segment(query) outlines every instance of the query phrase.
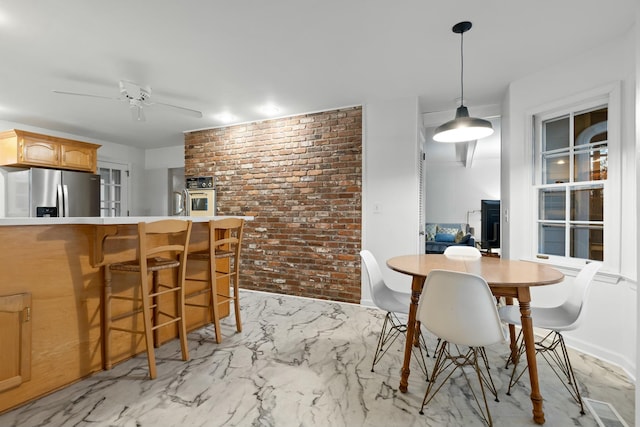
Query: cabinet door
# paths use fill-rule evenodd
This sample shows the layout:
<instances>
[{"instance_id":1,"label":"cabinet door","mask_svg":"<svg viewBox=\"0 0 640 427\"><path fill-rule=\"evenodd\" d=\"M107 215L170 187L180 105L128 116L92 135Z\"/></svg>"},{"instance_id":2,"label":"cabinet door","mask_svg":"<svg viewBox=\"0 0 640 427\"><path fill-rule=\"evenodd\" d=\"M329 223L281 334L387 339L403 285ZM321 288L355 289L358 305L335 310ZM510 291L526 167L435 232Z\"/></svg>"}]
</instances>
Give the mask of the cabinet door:
<instances>
[{"instance_id":1,"label":"cabinet door","mask_svg":"<svg viewBox=\"0 0 640 427\"><path fill-rule=\"evenodd\" d=\"M31 367L31 294L26 293L0 297L0 391L15 387L30 379Z\"/></svg>"},{"instance_id":2,"label":"cabinet door","mask_svg":"<svg viewBox=\"0 0 640 427\"><path fill-rule=\"evenodd\" d=\"M60 148L61 154L61 159L60 166L66 168L80 170L94 171L96 162L95 157L95 149L86 147L66 144L61 144Z\"/></svg>"},{"instance_id":3,"label":"cabinet door","mask_svg":"<svg viewBox=\"0 0 640 427\"><path fill-rule=\"evenodd\" d=\"M19 163L47 166L57 166L59 163L59 146L57 143L30 138L20 142Z\"/></svg>"}]
</instances>

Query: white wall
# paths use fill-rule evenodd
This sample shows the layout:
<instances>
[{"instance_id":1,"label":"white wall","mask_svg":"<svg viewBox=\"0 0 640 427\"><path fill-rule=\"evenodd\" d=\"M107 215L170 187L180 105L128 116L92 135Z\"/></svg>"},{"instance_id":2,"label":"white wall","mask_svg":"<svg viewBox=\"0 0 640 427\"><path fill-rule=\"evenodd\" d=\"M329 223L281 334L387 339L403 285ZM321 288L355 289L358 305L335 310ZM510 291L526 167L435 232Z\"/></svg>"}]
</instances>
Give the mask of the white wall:
<instances>
[{"instance_id":1,"label":"white wall","mask_svg":"<svg viewBox=\"0 0 640 427\"><path fill-rule=\"evenodd\" d=\"M184 167L184 159L185 151L184 142L176 146L153 149L147 149L145 153L145 169L156 169L160 168L167 169L177 167Z\"/></svg>"},{"instance_id":2,"label":"white wall","mask_svg":"<svg viewBox=\"0 0 640 427\"><path fill-rule=\"evenodd\" d=\"M171 189L169 175L169 169L176 167L184 167L184 144L176 146L154 149L149 149L145 151L145 168L142 181L144 190L140 195L141 210L143 215L148 216L164 216L169 215L169 198L171 194Z\"/></svg>"},{"instance_id":3,"label":"white wall","mask_svg":"<svg viewBox=\"0 0 640 427\"><path fill-rule=\"evenodd\" d=\"M637 237L636 184L634 123L635 53L635 32L631 33L599 47L512 83L505 98L503 122L502 207L509 210L509 221L503 224L503 256L514 259L531 257L532 204L531 197L531 165L530 128L526 118L540 106L574 96L618 81L622 83L622 173L621 177L622 205L618 215L622 230L620 254L621 278L616 285L599 280L594 284L585 320L580 329L565 335L568 344L588 353L620 365L635 378L637 324L636 320L637 280ZM536 288L532 296L534 302L543 301L549 305L560 302L566 293L562 285Z\"/></svg>"},{"instance_id":4,"label":"white wall","mask_svg":"<svg viewBox=\"0 0 640 427\"><path fill-rule=\"evenodd\" d=\"M470 169L457 162L426 162L425 167L425 201L426 205L425 222L448 223L469 223L475 230L475 238L479 241L481 236L480 221L481 199L500 200L500 158L494 159L480 159L474 161Z\"/></svg>"},{"instance_id":5,"label":"white wall","mask_svg":"<svg viewBox=\"0 0 640 427\"><path fill-rule=\"evenodd\" d=\"M636 173L636 212L640 212L640 169L637 168L640 163L640 2L636 2L635 48L635 56L636 60L635 65L635 81L636 85L635 96L635 135L636 153L635 157ZM640 394L636 389L635 424L640 426ZM636 368L640 359L640 328L636 333ZM636 253L640 254L640 237L636 232ZM636 231L640 230L640 215L636 215ZM640 305L640 295L636 295L636 317L637 315L637 309Z\"/></svg>"},{"instance_id":6,"label":"white wall","mask_svg":"<svg viewBox=\"0 0 640 427\"><path fill-rule=\"evenodd\" d=\"M394 272L386 267L386 260L391 257L404 254L413 254L419 251L418 161L419 145L418 138L419 116L417 97L390 100L378 100L365 104L363 108L363 182L362 247L371 251L381 266L383 276L388 285L397 289L411 290L411 280L409 276ZM372 305L370 294L363 276L363 282L361 304ZM379 206L379 212L374 212L374 206Z\"/></svg>"}]
</instances>

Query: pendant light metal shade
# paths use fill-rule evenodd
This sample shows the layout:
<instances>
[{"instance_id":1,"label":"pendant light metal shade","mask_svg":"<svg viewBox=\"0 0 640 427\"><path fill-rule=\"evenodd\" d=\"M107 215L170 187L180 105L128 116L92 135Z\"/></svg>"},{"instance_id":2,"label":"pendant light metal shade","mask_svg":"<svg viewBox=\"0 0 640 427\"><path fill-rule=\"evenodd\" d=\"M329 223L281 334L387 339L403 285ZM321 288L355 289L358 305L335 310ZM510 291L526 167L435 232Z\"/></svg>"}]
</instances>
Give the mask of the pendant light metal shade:
<instances>
[{"instance_id":1,"label":"pendant light metal shade","mask_svg":"<svg viewBox=\"0 0 640 427\"><path fill-rule=\"evenodd\" d=\"M488 121L480 118L469 117L468 111L466 106L462 105L457 108L455 119L451 120L436 128L433 139L438 142L443 142L452 143L475 140L490 136L493 132L492 124Z\"/></svg>"},{"instance_id":2,"label":"pendant light metal shade","mask_svg":"<svg viewBox=\"0 0 640 427\"><path fill-rule=\"evenodd\" d=\"M445 123L437 128L433 137L435 141L440 142L453 143L470 141L483 138L493 134L493 129L490 122L479 118L469 117L468 109L464 104L464 87L463 74L464 70L463 53L463 33L469 30L472 26L471 22L466 21L456 24L452 29L453 32L461 35L461 105L457 108L455 119Z\"/></svg>"}]
</instances>

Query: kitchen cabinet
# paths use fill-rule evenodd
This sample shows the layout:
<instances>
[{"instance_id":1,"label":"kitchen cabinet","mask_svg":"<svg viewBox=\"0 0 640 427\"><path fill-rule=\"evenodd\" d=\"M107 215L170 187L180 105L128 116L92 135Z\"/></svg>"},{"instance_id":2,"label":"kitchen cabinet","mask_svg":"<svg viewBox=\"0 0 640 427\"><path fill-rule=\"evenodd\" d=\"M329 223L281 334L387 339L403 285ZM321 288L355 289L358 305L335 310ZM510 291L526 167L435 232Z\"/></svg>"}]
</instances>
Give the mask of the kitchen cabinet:
<instances>
[{"instance_id":1,"label":"kitchen cabinet","mask_svg":"<svg viewBox=\"0 0 640 427\"><path fill-rule=\"evenodd\" d=\"M100 145L13 129L5 132L0 133L0 165L8 166L29 167L33 166L91 172L95 173L97 168L97 151Z\"/></svg>"},{"instance_id":2,"label":"kitchen cabinet","mask_svg":"<svg viewBox=\"0 0 640 427\"><path fill-rule=\"evenodd\" d=\"M0 392L16 387L29 380L31 372L31 295L26 293L12 295L0 296L0 350Z\"/></svg>"}]
</instances>

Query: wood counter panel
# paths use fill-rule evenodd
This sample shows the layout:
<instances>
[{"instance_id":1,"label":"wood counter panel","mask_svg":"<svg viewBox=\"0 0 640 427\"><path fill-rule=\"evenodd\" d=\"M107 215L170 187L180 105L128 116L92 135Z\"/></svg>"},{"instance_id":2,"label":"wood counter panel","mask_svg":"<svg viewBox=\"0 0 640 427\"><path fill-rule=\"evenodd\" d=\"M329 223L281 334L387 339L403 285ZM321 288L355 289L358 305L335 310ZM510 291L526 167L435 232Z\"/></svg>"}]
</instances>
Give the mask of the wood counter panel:
<instances>
[{"instance_id":1,"label":"wood counter panel","mask_svg":"<svg viewBox=\"0 0 640 427\"><path fill-rule=\"evenodd\" d=\"M0 239L3 243L3 252L0 258L0 296L29 292L32 296L32 344L31 379L18 387L0 392L0 413L67 385L102 369L101 322L101 299L103 280L102 267L94 265L96 229L98 225L38 225L34 226L0 226ZM106 238L104 245L104 261L109 262L135 258L137 229L135 225L117 225L117 238ZM113 333L113 362L127 359L144 350L143 342L130 334L119 335ZM206 310L190 306L186 313L188 329L192 330L210 322ZM194 223L192 239L195 248L205 249L208 245L208 224ZM202 277L204 263L193 263L189 266L190 274ZM174 328L163 328L161 336L162 341L171 339L178 334ZM136 275L123 280L135 283ZM122 309L115 303L114 310ZM120 281L120 274L113 279Z\"/></svg>"},{"instance_id":2,"label":"wood counter panel","mask_svg":"<svg viewBox=\"0 0 640 427\"><path fill-rule=\"evenodd\" d=\"M64 386L101 369L100 320L100 297L102 284L98 269L91 266L89 254L93 239L93 225L53 225L55 226L0 227L0 238L4 249L0 259L0 295L28 292L32 295L31 321L32 329L31 379L18 387L0 393L0 412Z\"/></svg>"}]
</instances>

